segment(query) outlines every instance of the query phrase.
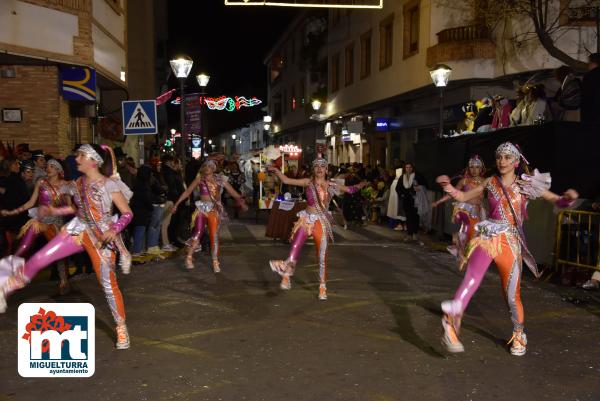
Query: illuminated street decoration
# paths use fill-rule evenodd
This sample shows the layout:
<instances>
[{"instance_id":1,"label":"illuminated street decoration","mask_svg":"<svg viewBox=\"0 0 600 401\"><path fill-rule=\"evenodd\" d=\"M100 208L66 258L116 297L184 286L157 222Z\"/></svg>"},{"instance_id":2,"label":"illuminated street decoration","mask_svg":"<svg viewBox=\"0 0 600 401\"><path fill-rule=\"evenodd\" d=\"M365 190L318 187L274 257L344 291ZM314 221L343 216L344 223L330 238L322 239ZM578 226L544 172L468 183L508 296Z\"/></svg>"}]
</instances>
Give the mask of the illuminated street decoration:
<instances>
[{"instance_id":1,"label":"illuminated street decoration","mask_svg":"<svg viewBox=\"0 0 600 401\"><path fill-rule=\"evenodd\" d=\"M290 144L285 144L287 145L283 145L279 146L279 150L280 152L289 153L298 153L302 152L302 149L296 145Z\"/></svg>"},{"instance_id":2,"label":"illuminated street decoration","mask_svg":"<svg viewBox=\"0 0 600 401\"><path fill-rule=\"evenodd\" d=\"M379 9L383 8L383 0L338 0L334 2L330 0L280 0L276 1L262 0L225 0L225 6L269 6L292 7L334 8L347 8L370 9Z\"/></svg>"},{"instance_id":3,"label":"illuminated street decoration","mask_svg":"<svg viewBox=\"0 0 600 401\"><path fill-rule=\"evenodd\" d=\"M259 98L253 97L249 99L243 96L235 96L234 98L223 96L217 98L203 97L203 103L211 110L215 110L220 111L224 110L232 112L235 111L239 111L243 107L247 107L247 108L259 105L263 102ZM175 99L171 101L171 104L176 105L180 105L181 101L180 97L176 97Z\"/></svg>"}]
</instances>

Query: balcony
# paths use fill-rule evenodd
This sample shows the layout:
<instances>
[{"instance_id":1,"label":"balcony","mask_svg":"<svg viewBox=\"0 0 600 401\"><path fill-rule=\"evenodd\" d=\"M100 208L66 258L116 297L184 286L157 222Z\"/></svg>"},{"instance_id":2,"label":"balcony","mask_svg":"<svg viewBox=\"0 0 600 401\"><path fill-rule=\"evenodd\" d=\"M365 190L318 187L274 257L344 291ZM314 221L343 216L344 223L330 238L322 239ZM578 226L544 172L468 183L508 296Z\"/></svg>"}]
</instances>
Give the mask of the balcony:
<instances>
[{"instance_id":1,"label":"balcony","mask_svg":"<svg viewBox=\"0 0 600 401\"><path fill-rule=\"evenodd\" d=\"M481 25L471 25L446 29L437 33L438 39L438 44L427 49L427 65L432 66L438 63L452 61L476 59L494 59L496 55L496 47L487 28Z\"/></svg>"}]
</instances>

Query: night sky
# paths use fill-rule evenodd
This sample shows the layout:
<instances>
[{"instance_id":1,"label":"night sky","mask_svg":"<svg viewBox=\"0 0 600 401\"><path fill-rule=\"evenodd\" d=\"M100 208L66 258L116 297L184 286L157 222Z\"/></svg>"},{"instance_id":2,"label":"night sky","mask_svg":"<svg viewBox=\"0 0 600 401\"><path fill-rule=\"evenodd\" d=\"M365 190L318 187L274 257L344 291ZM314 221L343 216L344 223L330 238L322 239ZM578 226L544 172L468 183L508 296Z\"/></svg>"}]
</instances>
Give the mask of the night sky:
<instances>
[{"instance_id":1,"label":"night sky","mask_svg":"<svg viewBox=\"0 0 600 401\"><path fill-rule=\"evenodd\" d=\"M212 136L220 132L239 127L249 122L262 118L261 106L266 105L267 83L267 71L263 61L266 55L298 11L293 9L277 7L226 7L223 0L179 1L168 1L169 27L168 56L172 57L182 53L192 57L194 64L186 83L186 93L200 91L194 76L203 72L211 76L206 95L213 97L224 96L255 96L264 101L262 105L236 112L218 111L208 111L205 121L208 135ZM179 118L178 107L174 107L169 104L169 120L176 124ZM179 88L177 80L172 76L169 82L169 88Z\"/></svg>"}]
</instances>

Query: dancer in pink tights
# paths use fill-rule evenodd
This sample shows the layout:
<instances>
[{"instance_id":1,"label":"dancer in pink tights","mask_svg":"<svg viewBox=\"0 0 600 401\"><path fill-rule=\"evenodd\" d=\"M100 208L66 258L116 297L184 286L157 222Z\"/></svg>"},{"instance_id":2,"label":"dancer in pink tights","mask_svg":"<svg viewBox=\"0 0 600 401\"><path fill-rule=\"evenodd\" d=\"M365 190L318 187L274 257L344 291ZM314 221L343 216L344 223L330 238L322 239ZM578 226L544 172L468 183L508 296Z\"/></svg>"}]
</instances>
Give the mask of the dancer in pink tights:
<instances>
[{"instance_id":1,"label":"dancer in pink tights","mask_svg":"<svg viewBox=\"0 0 600 401\"><path fill-rule=\"evenodd\" d=\"M528 200L542 198L560 207L568 207L579 196L575 190L569 189L561 196L549 191L551 180L549 173L542 174L535 170L531 176L528 172L526 162L519 149L509 141L500 145L496 151L496 160L497 174L484 180L482 184L465 192L458 190L451 185L448 176L438 176L437 181L450 196L460 202L465 202L476 198L486 191L490 210L488 218L475 225L476 234L467 247L466 256L468 260L465 276L452 300L444 301L441 306L444 313L443 323L444 333L442 341L449 352L464 352L464 347L458 337L462 316L469 302L479 287L490 264L493 260L498 268L505 297L514 327L510 351L512 355L520 356L526 353L527 340L524 330L524 314L520 293L520 285L523 260L537 278L539 273L534 259L527 247L522 228ZM521 175L517 174L518 170L525 171Z\"/></svg>"},{"instance_id":2,"label":"dancer in pink tights","mask_svg":"<svg viewBox=\"0 0 600 401\"><path fill-rule=\"evenodd\" d=\"M329 240L333 241L333 233L332 229L333 219L328 209L334 194L344 193L354 193L364 187L364 182L351 186L345 186L326 178L328 163L326 159L318 158L312 162L313 173L311 178L293 179L286 176L275 168L268 168L276 174L283 184L306 187L307 209L298 213L299 219L292 230L291 239L292 244L288 258L284 260L270 260L270 268L282 277L280 288L286 290L292 289L290 278L293 274L302 248L307 239L312 235L315 241L319 271L320 282L318 299L327 300L326 284L327 276L327 248Z\"/></svg>"},{"instance_id":3,"label":"dancer in pink tights","mask_svg":"<svg viewBox=\"0 0 600 401\"><path fill-rule=\"evenodd\" d=\"M129 348L129 337L125 321L125 310L122 295L116 280L115 267L117 251L126 253L119 233L131 222L133 215L127 203L133 193L120 179L116 174L116 161L111 148L104 145L85 144L78 149L76 160L78 170L84 174L65 188L63 192L73 197L74 205L61 207L41 206L37 214L42 218L49 215L60 216L75 214L74 218L62 228L59 234L27 261L20 257L11 255L0 260L0 313L6 310L6 297L13 292L25 286L37 273L50 264L78 252L86 251L90 257L98 280L102 288L116 324L117 341L116 348L121 349ZM115 221L113 216L113 203L122 215ZM122 266L125 272L129 266ZM101 172L102 166L106 169Z\"/></svg>"},{"instance_id":4,"label":"dancer in pink tights","mask_svg":"<svg viewBox=\"0 0 600 401\"><path fill-rule=\"evenodd\" d=\"M5 216L16 215L28 210L31 219L22 227L17 238L22 238L15 256L23 256L29 250L38 236L42 233L48 242L56 236L65 222L65 216L50 216L42 217L38 216L39 207L34 207L37 201L38 206L53 207L58 208L70 205L70 198L63 193L63 188L69 184L64 178L64 170L60 163L54 159L48 161L46 169L47 178L39 179L35 185L33 193L30 199L24 204L13 210L1 210L0 215ZM65 258L62 264L58 267L59 277L59 292L63 295L69 291L68 274L68 264Z\"/></svg>"}]
</instances>

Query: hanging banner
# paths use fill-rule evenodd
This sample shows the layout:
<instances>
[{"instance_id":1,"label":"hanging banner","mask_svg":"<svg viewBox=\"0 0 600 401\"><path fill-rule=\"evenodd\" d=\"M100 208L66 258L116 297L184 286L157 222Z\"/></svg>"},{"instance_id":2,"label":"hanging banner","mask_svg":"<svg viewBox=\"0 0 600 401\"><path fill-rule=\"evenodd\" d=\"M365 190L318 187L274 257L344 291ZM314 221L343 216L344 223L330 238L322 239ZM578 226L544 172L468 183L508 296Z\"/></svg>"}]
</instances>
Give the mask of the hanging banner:
<instances>
[{"instance_id":1,"label":"hanging banner","mask_svg":"<svg viewBox=\"0 0 600 401\"><path fill-rule=\"evenodd\" d=\"M197 94L185 94L185 125L186 127L185 132L188 136L197 135L201 135L201 95Z\"/></svg>"}]
</instances>

